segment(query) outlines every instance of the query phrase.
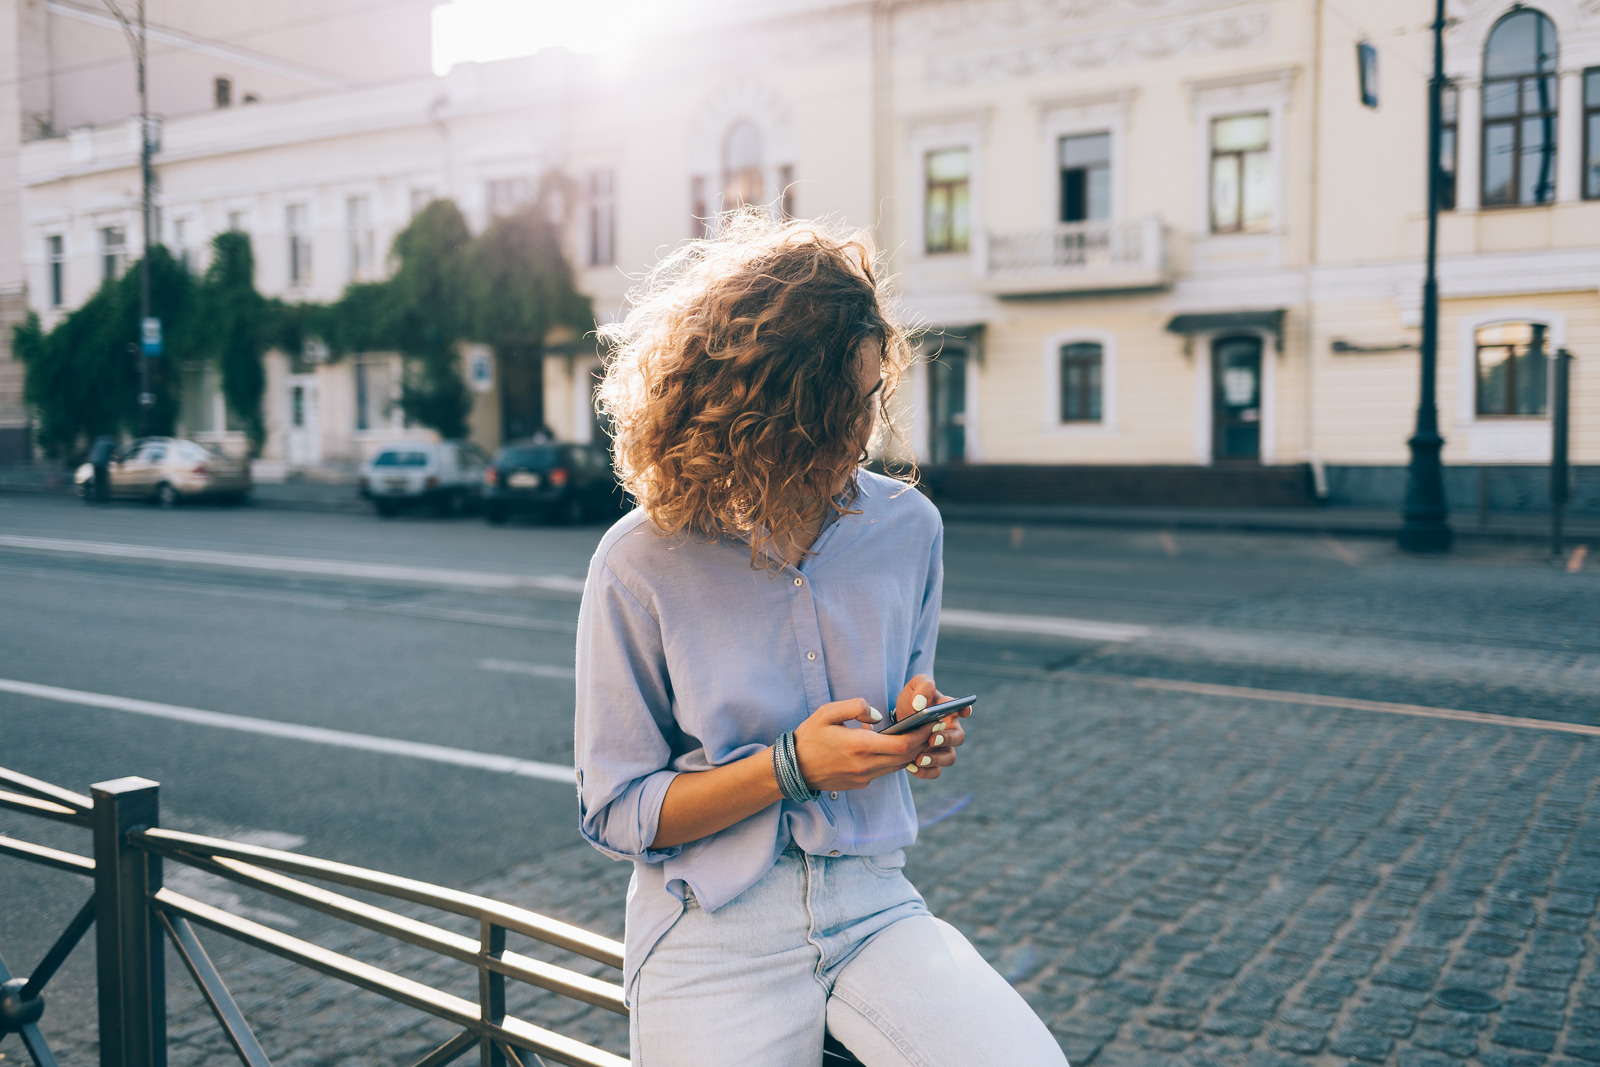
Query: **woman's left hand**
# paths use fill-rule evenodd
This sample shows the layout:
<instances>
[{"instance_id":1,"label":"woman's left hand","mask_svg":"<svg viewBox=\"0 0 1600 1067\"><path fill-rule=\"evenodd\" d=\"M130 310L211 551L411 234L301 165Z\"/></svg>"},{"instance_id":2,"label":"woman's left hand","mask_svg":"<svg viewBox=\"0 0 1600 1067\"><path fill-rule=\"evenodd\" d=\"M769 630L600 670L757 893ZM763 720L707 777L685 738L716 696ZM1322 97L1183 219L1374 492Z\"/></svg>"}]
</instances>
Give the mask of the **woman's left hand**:
<instances>
[{"instance_id":1,"label":"woman's left hand","mask_svg":"<svg viewBox=\"0 0 1600 1067\"><path fill-rule=\"evenodd\" d=\"M964 743L965 735L961 720L970 716L970 707L953 713L908 735L918 743L912 761L905 770L919 779L937 779L943 770L953 765L957 754L954 750ZM893 716L894 722L934 704L950 699L936 689L932 678L926 675L916 675L908 682L897 698Z\"/></svg>"}]
</instances>

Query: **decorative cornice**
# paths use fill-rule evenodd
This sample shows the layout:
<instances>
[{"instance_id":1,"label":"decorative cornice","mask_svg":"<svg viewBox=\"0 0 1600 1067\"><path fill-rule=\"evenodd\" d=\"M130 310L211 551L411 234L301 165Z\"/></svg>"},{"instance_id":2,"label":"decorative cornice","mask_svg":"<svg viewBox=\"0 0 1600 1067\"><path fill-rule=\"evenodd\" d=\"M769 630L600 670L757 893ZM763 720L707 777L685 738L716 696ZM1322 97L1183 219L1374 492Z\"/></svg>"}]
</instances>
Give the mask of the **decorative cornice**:
<instances>
[{"instance_id":1,"label":"decorative cornice","mask_svg":"<svg viewBox=\"0 0 1600 1067\"><path fill-rule=\"evenodd\" d=\"M936 0L907 7L896 14L892 45L899 50L913 50L950 41L971 42L978 40L1076 30L1076 25L1104 16L1140 23L1156 18L1239 5L1240 0Z\"/></svg>"},{"instance_id":2,"label":"decorative cornice","mask_svg":"<svg viewBox=\"0 0 1600 1067\"><path fill-rule=\"evenodd\" d=\"M1244 48L1267 42L1271 23L1266 7L1253 7L1248 10L1147 22L1131 26L1017 46L929 57L926 80L930 89L943 90L1014 80L1033 78Z\"/></svg>"},{"instance_id":3,"label":"decorative cornice","mask_svg":"<svg viewBox=\"0 0 1600 1067\"><path fill-rule=\"evenodd\" d=\"M1040 122L1045 123L1061 119L1118 118L1126 116L1138 94L1138 87L1128 87L1120 90L1090 94L1035 100L1033 104Z\"/></svg>"}]
</instances>

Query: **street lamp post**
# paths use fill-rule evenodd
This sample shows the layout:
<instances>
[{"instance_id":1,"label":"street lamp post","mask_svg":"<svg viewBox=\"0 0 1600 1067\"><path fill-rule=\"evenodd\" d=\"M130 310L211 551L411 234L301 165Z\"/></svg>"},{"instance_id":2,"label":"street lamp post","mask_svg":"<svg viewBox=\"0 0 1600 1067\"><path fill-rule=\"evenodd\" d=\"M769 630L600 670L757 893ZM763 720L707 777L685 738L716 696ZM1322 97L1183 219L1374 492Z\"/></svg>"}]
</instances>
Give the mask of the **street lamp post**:
<instances>
[{"instance_id":1,"label":"street lamp post","mask_svg":"<svg viewBox=\"0 0 1600 1067\"><path fill-rule=\"evenodd\" d=\"M1426 270L1422 302L1420 394L1414 431L1408 443L1411 451L1402 524L1397 537L1400 548L1418 552L1445 551L1451 544L1452 532L1448 524L1441 461L1443 440L1439 433L1435 392L1438 340L1437 234L1440 203L1443 71L1443 35L1445 27L1445 0L1435 0L1433 73L1429 85L1429 131L1427 185L1427 233Z\"/></svg>"},{"instance_id":2,"label":"street lamp post","mask_svg":"<svg viewBox=\"0 0 1600 1067\"><path fill-rule=\"evenodd\" d=\"M153 206L152 191L153 180L152 149L147 83L147 46L145 0L137 0L135 20L130 20L114 0L104 0L106 6L118 20L127 36L134 55L140 110L139 122L140 146L142 251L140 267L140 315L141 331L150 317L150 259ZM155 398L151 388L150 353L141 345L139 349L140 386L139 405L139 434L144 437L152 431L152 415Z\"/></svg>"}]
</instances>

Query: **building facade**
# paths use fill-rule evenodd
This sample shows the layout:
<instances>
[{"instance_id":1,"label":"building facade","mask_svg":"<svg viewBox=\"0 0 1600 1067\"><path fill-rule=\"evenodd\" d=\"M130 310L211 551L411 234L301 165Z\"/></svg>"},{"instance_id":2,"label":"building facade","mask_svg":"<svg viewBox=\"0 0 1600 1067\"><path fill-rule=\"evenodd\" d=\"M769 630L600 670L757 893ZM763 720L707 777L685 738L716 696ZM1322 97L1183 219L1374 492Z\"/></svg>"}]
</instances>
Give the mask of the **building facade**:
<instances>
[{"instance_id":1,"label":"building facade","mask_svg":"<svg viewBox=\"0 0 1600 1067\"><path fill-rule=\"evenodd\" d=\"M826 215L874 230L929 356L902 391L910 450L951 493L1089 499L1110 471L1165 498L1307 499L1313 486L1336 501L1389 504L1399 499L1417 395L1431 5L1424 0L910 0L851 3L793 0L750 11L708 4L678 26L610 54L539 56L167 119L159 157L162 241L198 261L211 234L236 227L253 235L261 290L294 299L333 299L347 282L381 274L389 240L433 195L455 198L475 226L516 203L553 167L576 179L568 251L601 319L619 314L631 279L677 242L704 232L718 207L757 202L799 217ZM1600 303L1600 2L1456 0L1446 38L1447 208L1441 223L1439 405L1453 503L1539 507L1550 450L1552 355L1573 352L1572 457L1590 479L1600 453ZM137 132L113 122L22 145L20 244L29 304L47 317L86 298L137 230ZM393 404L404 369L392 354L318 363L301 353L271 357L267 459L283 468L350 464L408 430ZM539 418L564 438L592 436L593 342L553 338L538 369ZM527 372L467 351L475 437L488 446L524 425L508 418ZM185 398L189 431L237 440L205 368L192 369ZM1600 487L1583 480L1578 506L1600 508ZM1377 58L1361 84L1358 44Z\"/></svg>"}]
</instances>

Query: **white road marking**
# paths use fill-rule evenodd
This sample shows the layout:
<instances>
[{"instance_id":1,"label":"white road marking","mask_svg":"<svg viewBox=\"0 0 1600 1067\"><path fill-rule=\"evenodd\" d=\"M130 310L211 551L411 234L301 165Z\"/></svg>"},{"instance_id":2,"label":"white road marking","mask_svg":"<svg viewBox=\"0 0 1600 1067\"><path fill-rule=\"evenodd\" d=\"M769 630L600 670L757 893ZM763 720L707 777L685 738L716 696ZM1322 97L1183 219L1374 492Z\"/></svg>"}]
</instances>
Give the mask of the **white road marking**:
<instances>
[{"instance_id":1,"label":"white road marking","mask_svg":"<svg viewBox=\"0 0 1600 1067\"><path fill-rule=\"evenodd\" d=\"M249 717L0 678L0 691L46 700L112 710L199 725L419 759L569 784L575 781L575 768L511 757L291 723Z\"/></svg>"},{"instance_id":2,"label":"white road marking","mask_svg":"<svg viewBox=\"0 0 1600 1067\"><path fill-rule=\"evenodd\" d=\"M522 575L427 567L241 553L8 535L0 535L0 546L67 554L186 563L278 573L308 574L489 590L529 590L581 594L584 580L561 575Z\"/></svg>"},{"instance_id":3,"label":"white road marking","mask_svg":"<svg viewBox=\"0 0 1600 1067\"><path fill-rule=\"evenodd\" d=\"M1006 614L948 608L941 611L940 629L1010 633L1023 633L1101 641L1129 641L1148 636L1153 631L1147 626L1060 617Z\"/></svg>"},{"instance_id":4,"label":"white road marking","mask_svg":"<svg viewBox=\"0 0 1600 1067\"><path fill-rule=\"evenodd\" d=\"M479 668L485 670L527 675L535 677L568 680L575 679L575 672L573 668L519 661L511 661L496 659L481 659L478 664Z\"/></svg>"}]
</instances>

